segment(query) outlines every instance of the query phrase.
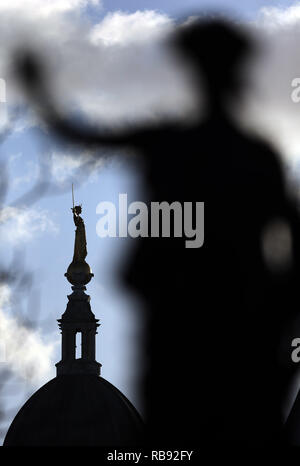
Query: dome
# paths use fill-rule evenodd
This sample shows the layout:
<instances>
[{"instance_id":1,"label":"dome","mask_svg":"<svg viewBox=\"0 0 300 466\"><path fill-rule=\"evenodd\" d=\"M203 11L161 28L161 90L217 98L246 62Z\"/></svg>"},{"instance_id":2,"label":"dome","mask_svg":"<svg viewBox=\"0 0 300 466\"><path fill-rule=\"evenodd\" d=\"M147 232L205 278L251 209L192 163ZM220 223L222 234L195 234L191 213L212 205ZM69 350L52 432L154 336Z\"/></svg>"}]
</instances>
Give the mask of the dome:
<instances>
[{"instance_id":1,"label":"dome","mask_svg":"<svg viewBox=\"0 0 300 466\"><path fill-rule=\"evenodd\" d=\"M73 216L76 227L74 253L74 257L65 275L72 286L73 293L69 295L67 307L58 322L62 337L61 360L56 364L57 376L42 387L23 405L10 426L4 441L4 446L105 446L125 447L140 446L143 442L143 424L139 415L133 406L119 390L100 376L101 364L96 361L96 335L100 324L91 309L90 296L85 293L86 285L94 275L85 260L87 254L84 221L78 214L79 209L75 212L73 207Z\"/></svg>"},{"instance_id":2,"label":"dome","mask_svg":"<svg viewBox=\"0 0 300 466\"><path fill-rule=\"evenodd\" d=\"M51 380L33 394L20 410L13 421L8 431L3 446L134 446L142 444L142 435L143 425L139 415L131 403L117 388L101 377L93 375L74 374L70 375L61 375Z\"/></svg>"}]
</instances>

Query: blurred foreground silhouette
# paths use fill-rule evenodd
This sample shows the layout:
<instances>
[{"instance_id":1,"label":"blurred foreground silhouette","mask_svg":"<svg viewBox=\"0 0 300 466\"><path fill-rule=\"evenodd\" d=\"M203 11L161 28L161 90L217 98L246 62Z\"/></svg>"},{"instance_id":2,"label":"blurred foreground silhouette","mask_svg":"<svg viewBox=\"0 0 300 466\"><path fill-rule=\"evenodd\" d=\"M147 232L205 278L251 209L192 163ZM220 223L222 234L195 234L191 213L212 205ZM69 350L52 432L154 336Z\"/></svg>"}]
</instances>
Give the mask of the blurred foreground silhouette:
<instances>
[{"instance_id":1,"label":"blurred foreground silhouette","mask_svg":"<svg viewBox=\"0 0 300 466\"><path fill-rule=\"evenodd\" d=\"M243 65L254 50L254 46L243 30L223 20L204 20L180 28L172 38L172 46L193 66L195 82L203 89L206 102L205 118L189 126L171 123L149 127L111 132L89 127L77 126L62 116L55 107L41 64L29 52L17 60L17 69L28 95L55 134L76 144L91 147L132 147L143 157L145 182L149 190L148 202L205 201L205 239L203 247L196 249L185 249L184 238L138 238L136 248L124 271L124 281L145 299L150 317L146 347L148 365L144 383L149 443L180 446L210 445L268 445L283 441L283 425L281 406L290 376L290 365L282 362L279 350L286 325L294 318L299 262L299 221L295 206L286 194L282 169L278 156L267 143L245 132L236 125L230 110L243 94Z\"/></svg>"}]
</instances>

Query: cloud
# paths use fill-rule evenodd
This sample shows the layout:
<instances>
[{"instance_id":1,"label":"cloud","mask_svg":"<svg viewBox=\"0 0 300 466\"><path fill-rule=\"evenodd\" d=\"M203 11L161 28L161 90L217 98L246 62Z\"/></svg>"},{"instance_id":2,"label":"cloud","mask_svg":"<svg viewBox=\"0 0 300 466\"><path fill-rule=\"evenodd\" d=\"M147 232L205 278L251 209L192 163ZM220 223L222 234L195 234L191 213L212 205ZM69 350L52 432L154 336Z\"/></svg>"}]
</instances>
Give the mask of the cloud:
<instances>
[{"instance_id":1,"label":"cloud","mask_svg":"<svg viewBox=\"0 0 300 466\"><path fill-rule=\"evenodd\" d=\"M105 162L103 158L94 158L92 154L86 151L81 153L80 155L71 153L53 151L51 158L51 170L52 180L56 186L64 187L66 185L70 188L70 181L73 180L89 182L94 182L97 178L97 171L103 166Z\"/></svg>"},{"instance_id":2,"label":"cloud","mask_svg":"<svg viewBox=\"0 0 300 466\"><path fill-rule=\"evenodd\" d=\"M49 183L49 193L55 193L64 192L65 188L69 190L72 182L80 183L86 183L95 182L98 178L98 170L102 168L105 164L106 156L97 158L91 151L75 151L69 152L55 150L49 153L46 163L48 168L47 173L47 180ZM28 210L7 206L0 214L0 233L3 228L10 229L13 221L15 233L10 239L14 243L21 239L26 241L37 234L47 230L51 232L57 232L57 227L51 220L47 211L41 211L32 209ZM18 173L11 177L10 186L14 193L19 192L23 194L25 187L27 191L34 188L39 179L40 173L40 166L37 161L24 159L22 152L9 155L9 164L12 172ZM4 224L10 220L10 226Z\"/></svg>"},{"instance_id":3,"label":"cloud","mask_svg":"<svg viewBox=\"0 0 300 466\"><path fill-rule=\"evenodd\" d=\"M188 74L174 57L168 53L163 45L165 36L175 27L175 22L168 15L152 10L137 11L133 13L118 11L107 14L94 24L79 14L88 5L100 5L100 3L75 0L69 1L53 1L46 4L52 13L44 14L44 1L30 0L27 4L27 15L23 15L23 2L15 0L7 6L0 5L0 10L4 15L4 26L0 31L0 75L6 76L11 54L20 42L40 44L40 49L49 64L49 78L55 91L58 104L69 111L80 110L87 119L105 129L105 125L134 124L170 116L184 119L195 110L196 101ZM299 163L300 149L300 106L291 101L292 79L300 76L300 56L297 49L300 39L300 1L287 8L265 7L260 10L255 22L247 25L264 47L250 73L254 85L248 95L241 118L247 126L263 134L280 150L293 166ZM22 95L11 77L8 83L8 105L18 102ZM63 175L59 164L55 170L59 178ZM35 17L35 9L41 12L39 22Z\"/></svg>"},{"instance_id":4,"label":"cloud","mask_svg":"<svg viewBox=\"0 0 300 466\"><path fill-rule=\"evenodd\" d=\"M258 18L259 22L269 28L273 27L278 28L276 27L290 26L294 24L300 20L300 2L296 2L295 4L286 8L274 7L271 6L263 7L259 10Z\"/></svg>"},{"instance_id":5,"label":"cloud","mask_svg":"<svg viewBox=\"0 0 300 466\"><path fill-rule=\"evenodd\" d=\"M29 16L45 18L54 15L77 11L84 8L89 5L98 6L102 4L101 0L11 0L8 2L0 2L0 13L14 13L22 10L23 16Z\"/></svg>"},{"instance_id":6,"label":"cloud","mask_svg":"<svg viewBox=\"0 0 300 466\"><path fill-rule=\"evenodd\" d=\"M38 235L45 232L58 233L58 228L51 218L49 213L45 210L30 208L21 208L6 206L0 212L0 231L2 239L7 243L17 244L29 241Z\"/></svg>"},{"instance_id":7,"label":"cloud","mask_svg":"<svg viewBox=\"0 0 300 466\"><path fill-rule=\"evenodd\" d=\"M300 57L299 53L300 35L300 1L293 6L286 8L265 7L261 9L255 22L251 24L252 31L262 47L255 64L249 72L253 86L245 103L243 119L247 125L259 132L272 142L274 146L278 148L293 169L300 162L300 105L293 102L291 96L293 90L292 83L293 78L300 76Z\"/></svg>"},{"instance_id":8,"label":"cloud","mask_svg":"<svg viewBox=\"0 0 300 466\"><path fill-rule=\"evenodd\" d=\"M52 370L52 362L51 358L58 342L44 343L38 331L27 328L23 325L15 318L7 314L11 304L11 291L8 285L0 285L0 329L1 355L1 363L7 364L10 370L17 375L34 385L38 385L46 380L51 376Z\"/></svg>"},{"instance_id":9,"label":"cloud","mask_svg":"<svg viewBox=\"0 0 300 466\"><path fill-rule=\"evenodd\" d=\"M21 175L13 175L11 182L11 188L14 190L20 186L27 185L31 185L36 182L39 176L39 165L32 160L26 160L24 163L23 161L22 152L15 154L9 157L9 163L13 170L17 162L19 162L21 157L22 157L23 166L23 170Z\"/></svg>"},{"instance_id":10,"label":"cloud","mask_svg":"<svg viewBox=\"0 0 300 466\"><path fill-rule=\"evenodd\" d=\"M116 124L122 121L126 122L157 118L160 113L183 116L183 109L191 109L194 104L193 96L186 84L186 75L177 65L175 59L168 54L162 44L164 38L174 27L174 21L166 15L156 11L148 10L129 13L119 11L108 14L95 24L80 20L80 15L71 16L57 13L54 20L53 16L41 17L38 22L29 16L20 18L16 9L12 15L7 10L5 23L14 23L14 28L4 28L0 30L0 73L8 82L8 106L22 102L22 94L9 71L11 56L24 43L38 50L48 63L49 79L55 92L58 104L70 111L79 109L90 121Z\"/></svg>"},{"instance_id":11,"label":"cloud","mask_svg":"<svg viewBox=\"0 0 300 466\"><path fill-rule=\"evenodd\" d=\"M151 10L144 11L139 11L129 14L125 12L119 11L107 14L101 22L93 27L90 36L91 42L96 45L103 44L108 46L117 45L127 46L130 44L141 42L145 42L165 36L166 34L172 26L172 21L168 16Z\"/></svg>"},{"instance_id":12,"label":"cloud","mask_svg":"<svg viewBox=\"0 0 300 466\"><path fill-rule=\"evenodd\" d=\"M105 16L102 21L93 27L82 40L78 50L78 60L66 58L64 67L56 77L57 89L59 95L76 104L92 122L117 125L121 122L129 123L155 119L167 115L178 117L184 117L194 106L194 95L187 84L187 77L184 71L179 67L175 57L169 54L167 49L164 45L164 39L174 27L174 21L166 15L155 11L146 10L133 13L117 12ZM70 52L65 49L66 56ZM72 81L72 88L68 85Z\"/></svg>"},{"instance_id":13,"label":"cloud","mask_svg":"<svg viewBox=\"0 0 300 466\"><path fill-rule=\"evenodd\" d=\"M70 154L68 154L57 152L53 152L52 157L52 175L55 181L59 183L62 183L71 177L77 169L81 166L83 162L82 157L75 157Z\"/></svg>"}]
</instances>

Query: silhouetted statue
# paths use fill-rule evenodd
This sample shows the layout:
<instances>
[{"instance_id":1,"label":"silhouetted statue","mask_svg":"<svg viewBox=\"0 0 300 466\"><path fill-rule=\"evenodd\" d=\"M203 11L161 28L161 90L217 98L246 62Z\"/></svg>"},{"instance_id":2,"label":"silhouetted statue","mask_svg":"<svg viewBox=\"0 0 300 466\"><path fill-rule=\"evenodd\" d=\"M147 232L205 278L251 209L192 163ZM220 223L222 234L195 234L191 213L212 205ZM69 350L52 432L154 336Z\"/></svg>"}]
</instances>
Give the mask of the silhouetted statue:
<instances>
[{"instance_id":1,"label":"silhouetted statue","mask_svg":"<svg viewBox=\"0 0 300 466\"><path fill-rule=\"evenodd\" d=\"M288 378L286 361L280 366L278 352L285 326L295 311L292 304L297 288L297 245L298 219L293 206L286 195L281 165L278 156L266 143L238 128L230 112L231 107L241 96L243 89L242 65L253 49L252 43L241 29L226 21L197 21L177 31L171 42L185 58L189 58L195 73L195 81L204 92L207 105L205 118L189 126L169 123L155 127L109 133L91 128L76 127L61 116L53 106L39 67L28 57L23 64L23 79L32 98L39 103L43 117L57 134L74 142L90 146L133 147L142 155L145 162L145 180L150 192L148 201L205 201L205 245L198 249L185 249L183 238L141 238L125 272L126 282L142 295L150 313L149 331L146 350L149 357L148 371L145 377L145 395L150 439L170 445L197 445L200 437L201 445L262 445L278 442L282 433L281 404L283 391ZM277 255L269 252L279 222L292 238L281 265L275 270L267 259Z\"/></svg>"},{"instance_id":2,"label":"silhouetted statue","mask_svg":"<svg viewBox=\"0 0 300 466\"><path fill-rule=\"evenodd\" d=\"M75 237L74 250L73 262L80 262L84 261L87 255L86 240L86 235L84 221L80 215L82 211L81 206L75 206L72 210L74 223L76 227Z\"/></svg>"}]
</instances>

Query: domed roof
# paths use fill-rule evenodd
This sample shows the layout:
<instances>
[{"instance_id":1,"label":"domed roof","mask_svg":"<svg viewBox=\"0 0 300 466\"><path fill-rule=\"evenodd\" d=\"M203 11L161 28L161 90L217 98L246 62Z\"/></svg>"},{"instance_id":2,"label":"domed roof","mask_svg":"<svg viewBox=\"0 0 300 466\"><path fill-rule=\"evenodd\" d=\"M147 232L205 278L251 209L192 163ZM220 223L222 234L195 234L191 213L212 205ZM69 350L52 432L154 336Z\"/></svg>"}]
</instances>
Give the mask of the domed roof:
<instances>
[{"instance_id":1,"label":"domed roof","mask_svg":"<svg viewBox=\"0 0 300 466\"><path fill-rule=\"evenodd\" d=\"M133 446L141 444L143 425L139 415L131 403L117 388L101 377L93 375L80 374L58 376L47 383L36 392L32 396L24 405L17 414L8 431L4 442L4 446L125 446Z\"/></svg>"}]
</instances>

